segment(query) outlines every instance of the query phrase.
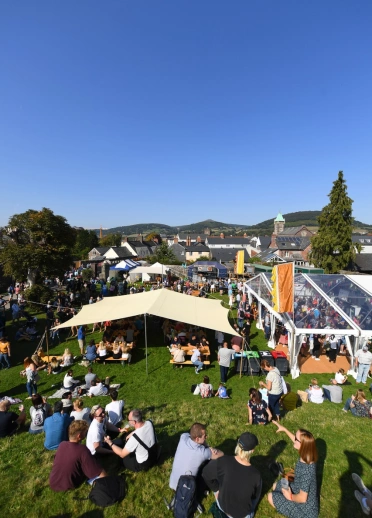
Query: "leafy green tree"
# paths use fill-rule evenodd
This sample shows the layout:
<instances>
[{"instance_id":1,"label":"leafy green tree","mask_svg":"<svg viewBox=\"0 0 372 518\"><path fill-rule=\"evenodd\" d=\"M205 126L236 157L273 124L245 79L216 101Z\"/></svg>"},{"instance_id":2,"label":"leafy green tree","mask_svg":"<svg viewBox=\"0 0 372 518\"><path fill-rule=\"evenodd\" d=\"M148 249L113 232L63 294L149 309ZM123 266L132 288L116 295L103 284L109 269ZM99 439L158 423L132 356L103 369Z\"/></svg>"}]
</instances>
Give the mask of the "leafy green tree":
<instances>
[{"instance_id":1,"label":"leafy green tree","mask_svg":"<svg viewBox=\"0 0 372 518\"><path fill-rule=\"evenodd\" d=\"M110 247L116 247L120 246L121 242L121 234L119 233L114 233L112 234L108 234L102 237L99 241L100 246L105 247L109 246Z\"/></svg>"},{"instance_id":2,"label":"leafy green tree","mask_svg":"<svg viewBox=\"0 0 372 518\"><path fill-rule=\"evenodd\" d=\"M90 268L86 268L82 270L82 275L83 281L88 281L94 277L94 273L92 269Z\"/></svg>"},{"instance_id":3,"label":"leafy green tree","mask_svg":"<svg viewBox=\"0 0 372 518\"><path fill-rule=\"evenodd\" d=\"M87 258L89 251L98 246L99 242L98 236L94 230L90 230L79 228L75 230L76 239L75 244L73 251L73 255L75 259L82 259Z\"/></svg>"},{"instance_id":4,"label":"leafy green tree","mask_svg":"<svg viewBox=\"0 0 372 518\"><path fill-rule=\"evenodd\" d=\"M39 284L42 276L62 275L72 265L72 258L71 251L75 242L75 233L64 217L56 215L48 208L44 208L40 211L30 209L23 213L14 215L10 219L7 227L3 229L2 246L0 253L0 260L5 274L21 280L26 278L30 285Z\"/></svg>"},{"instance_id":5,"label":"leafy green tree","mask_svg":"<svg viewBox=\"0 0 372 518\"><path fill-rule=\"evenodd\" d=\"M342 171L339 171L337 180L333 183L333 187L329 195L330 203L324 207L318 217L319 229L317 234L312 237L311 242L312 249L310 254L310 258L315 267L323 268L326 273L336 273L343 269L347 268L349 264L355 260L356 252L361 250L360 245L352 243L352 231L353 227L352 206L353 201L347 194L347 188Z\"/></svg>"},{"instance_id":6,"label":"leafy green tree","mask_svg":"<svg viewBox=\"0 0 372 518\"><path fill-rule=\"evenodd\" d=\"M146 241L155 240L160 244L162 241L160 234L155 232L151 232L151 233L147 235L145 239Z\"/></svg>"},{"instance_id":7,"label":"leafy green tree","mask_svg":"<svg viewBox=\"0 0 372 518\"><path fill-rule=\"evenodd\" d=\"M152 263L158 262L162 264L182 264L177 259L172 249L168 247L168 245L165 241L156 248L155 254L149 257L148 260L151 264Z\"/></svg>"}]
</instances>

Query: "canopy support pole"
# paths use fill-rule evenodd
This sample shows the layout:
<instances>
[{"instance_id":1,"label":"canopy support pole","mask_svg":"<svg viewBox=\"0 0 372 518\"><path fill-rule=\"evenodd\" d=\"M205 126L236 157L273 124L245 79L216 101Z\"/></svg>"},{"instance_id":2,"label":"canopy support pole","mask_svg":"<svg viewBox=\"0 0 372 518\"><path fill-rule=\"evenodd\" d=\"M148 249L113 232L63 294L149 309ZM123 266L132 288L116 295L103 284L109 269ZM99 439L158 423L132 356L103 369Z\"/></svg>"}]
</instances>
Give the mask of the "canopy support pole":
<instances>
[{"instance_id":1,"label":"canopy support pole","mask_svg":"<svg viewBox=\"0 0 372 518\"><path fill-rule=\"evenodd\" d=\"M147 317L146 313L144 314L145 320L145 347L146 365L146 375L148 375L148 358L147 341Z\"/></svg>"}]
</instances>

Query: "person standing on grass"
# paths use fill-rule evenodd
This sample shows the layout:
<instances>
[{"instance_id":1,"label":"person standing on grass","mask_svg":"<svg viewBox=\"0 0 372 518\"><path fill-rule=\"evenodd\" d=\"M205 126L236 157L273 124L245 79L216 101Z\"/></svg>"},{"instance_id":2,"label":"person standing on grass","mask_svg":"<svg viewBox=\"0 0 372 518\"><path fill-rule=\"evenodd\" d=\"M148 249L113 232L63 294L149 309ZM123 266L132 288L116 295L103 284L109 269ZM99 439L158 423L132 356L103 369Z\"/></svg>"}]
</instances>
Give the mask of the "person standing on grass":
<instances>
[{"instance_id":1,"label":"person standing on grass","mask_svg":"<svg viewBox=\"0 0 372 518\"><path fill-rule=\"evenodd\" d=\"M0 338L0 369L4 368L9 369L11 366L9 359L11 355L10 347L10 343L5 337L1 337L3 338Z\"/></svg>"},{"instance_id":2,"label":"person standing on grass","mask_svg":"<svg viewBox=\"0 0 372 518\"><path fill-rule=\"evenodd\" d=\"M61 442L55 457L52 470L49 479L50 486L53 491L65 491L79 487L88 477L88 482L92 482L93 480L107 476L106 472L102 469L94 456L92 456L88 448L80 443L87 437L89 425L82 420L72 422L68 430L69 440Z\"/></svg>"},{"instance_id":3,"label":"person standing on grass","mask_svg":"<svg viewBox=\"0 0 372 518\"><path fill-rule=\"evenodd\" d=\"M262 479L258 470L250 464L250 459L258 443L257 436L248 432L244 432L239 438L235 450L235 456L223 456L208 463L204 468L202 474L204 480L208 487L213 491L218 508L229 517L240 518L253 518L261 494L262 484Z\"/></svg>"},{"instance_id":4,"label":"person standing on grass","mask_svg":"<svg viewBox=\"0 0 372 518\"><path fill-rule=\"evenodd\" d=\"M209 447L206 441L207 437L206 426L200 423L194 423L191 427L189 433L183 433L180 438L173 462L172 471L170 477L169 485L171 489L176 490L179 478L186 473L191 475L197 477L197 483L199 486L202 482L200 470L208 461L216 459L223 456L223 452L217 449Z\"/></svg>"},{"instance_id":5,"label":"person standing on grass","mask_svg":"<svg viewBox=\"0 0 372 518\"><path fill-rule=\"evenodd\" d=\"M372 353L368 349L368 345L364 344L361 350L360 348L355 355L355 364L358 369L357 380L356 378L356 383L362 382L365 386L367 379L368 374L372 363Z\"/></svg>"},{"instance_id":6,"label":"person standing on grass","mask_svg":"<svg viewBox=\"0 0 372 518\"><path fill-rule=\"evenodd\" d=\"M277 433L284 432L290 439L293 443L294 448L298 450L300 458L295 467L294 476L294 481L290 483L288 488L284 488L283 479L273 485L273 491L268 494L268 502L281 514L289 518L317 518L319 513L318 502L316 472L316 463L318 458L318 454L314 437L308 430L300 429L294 434L277 422L273 422L278 428Z\"/></svg>"},{"instance_id":7,"label":"person standing on grass","mask_svg":"<svg viewBox=\"0 0 372 518\"><path fill-rule=\"evenodd\" d=\"M266 360L262 360L260 365L262 370L267 373L266 382L260 381L259 382L260 387L266 388L268 392L268 399L269 407L274 419L276 415L278 422L280 418L280 406L279 402L283 392L282 379L279 370L275 367L270 365L270 363Z\"/></svg>"},{"instance_id":8,"label":"person standing on grass","mask_svg":"<svg viewBox=\"0 0 372 518\"><path fill-rule=\"evenodd\" d=\"M228 341L223 342L223 347L218 350L218 361L220 368L220 376L221 382L226 383L227 381L229 367L232 360L234 356L234 351L228 348Z\"/></svg>"},{"instance_id":9,"label":"person standing on grass","mask_svg":"<svg viewBox=\"0 0 372 518\"><path fill-rule=\"evenodd\" d=\"M81 354L82 355L84 354L85 342L85 329L83 325L78 328L77 336Z\"/></svg>"}]
</instances>

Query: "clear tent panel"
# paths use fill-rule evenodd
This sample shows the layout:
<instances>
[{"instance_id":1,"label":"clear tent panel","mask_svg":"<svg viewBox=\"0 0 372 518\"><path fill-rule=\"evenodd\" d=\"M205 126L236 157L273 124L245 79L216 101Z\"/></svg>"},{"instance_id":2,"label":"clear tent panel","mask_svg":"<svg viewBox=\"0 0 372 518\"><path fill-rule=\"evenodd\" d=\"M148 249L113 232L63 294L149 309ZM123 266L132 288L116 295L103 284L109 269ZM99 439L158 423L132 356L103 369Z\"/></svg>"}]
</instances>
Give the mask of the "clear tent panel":
<instances>
[{"instance_id":1,"label":"clear tent panel","mask_svg":"<svg viewBox=\"0 0 372 518\"><path fill-rule=\"evenodd\" d=\"M260 274L252 279L249 280L248 283L251 288L255 293L259 294L260 290Z\"/></svg>"},{"instance_id":2,"label":"clear tent panel","mask_svg":"<svg viewBox=\"0 0 372 518\"><path fill-rule=\"evenodd\" d=\"M260 289L260 294L261 298L271 306L273 306L272 296L271 291L267 285L264 280L264 277L268 277L267 276L266 272L261 278ZM270 287L271 285L271 275L270 277Z\"/></svg>"},{"instance_id":3,"label":"clear tent panel","mask_svg":"<svg viewBox=\"0 0 372 518\"><path fill-rule=\"evenodd\" d=\"M333 305L324 297L322 293L315 288L302 274L296 274L294 278L294 308L295 310L294 319L295 327L303 329L352 329L351 325L347 322L338 310L336 303ZM313 276L310 277L313 281Z\"/></svg>"},{"instance_id":4,"label":"clear tent panel","mask_svg":"<svg viewBox=\"0 0 372 518\"><path fill-rule=\"evenodd\" d=\"M344 275L334 275L325 274L321 275L312 275L311 278L319 287L344 313L348 315L358 327L364 330L368 330L372 329L372 296L365 291Z\"/></svg>"}]
</instances>

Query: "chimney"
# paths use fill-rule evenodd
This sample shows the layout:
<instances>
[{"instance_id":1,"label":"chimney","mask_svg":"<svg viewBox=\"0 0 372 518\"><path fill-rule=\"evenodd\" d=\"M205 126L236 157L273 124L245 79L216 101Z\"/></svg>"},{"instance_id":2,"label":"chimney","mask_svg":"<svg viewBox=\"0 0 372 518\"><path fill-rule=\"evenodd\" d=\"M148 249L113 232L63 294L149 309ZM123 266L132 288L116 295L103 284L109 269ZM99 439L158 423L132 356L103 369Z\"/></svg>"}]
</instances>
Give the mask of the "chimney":
<instances>
[{"instance_id":1,"label":"chimney","mask_svg":"<svg viewBox=\"0 0 372 518\"><path fill-rule=\"evenodd\" d=\"M178 237L174 237L174 243L177 244L178 242Z\"/></svg>"},{"instance_id":2,"label":"chimney","mask_svg":"<svg viewBox=\"0 0 372 518\"><path fill-rule=\"evenodd\" d=\"M220 234L220 238L223 239L224 239L225 235L224 237L224 233L221 232Z\"/></svg>"},{"instance_id":3,"label":"chimney","mask_svg":"<svg viewBox=\"0 0 372 518\"><path fill-rule=\"evenodd\" d=\"M199 235L197 238L197 242L200 243L201 243L201 238Z\"/></svg>"},{"instance_id":4,"label":"chimney","mask_svg":"<svg viewBox=\"0 0 372 518\"><path fill-rule=\"evenodd\" d=\"M187 237L186 244L186 246L191 246L191 238L189 234Z\"/></svg>"},{"instance_id":5,"label":"chimney","mask_svg":"<svg viewBox=\"0 0 372 518\"><path fill-rule=\"evenodd\" d=\"M143 235L142 234L138 234L138 240L141 242L143 242Z\"/></svg>"},{"instance_id":6,"label":"chimney","mask_svg":"<svg viewBox=\"0 0 372 518\"><path fill-rule=\"evenodd\" d=\"M121 246L125 246L123 245L128 242L128 238L127 237L123 235L121 239Z\"/></svg>"},{"instance_id":7,"label":"chimney","mask_svg":"<svg viewBox=\"0 0 372 518\"><path fill-rule=\"evenodd\" d=\"M271 237L271 241L269 247L270 248L277 248L276 240L277 236L274 232Z\"/></svg>"}]
</instances>

